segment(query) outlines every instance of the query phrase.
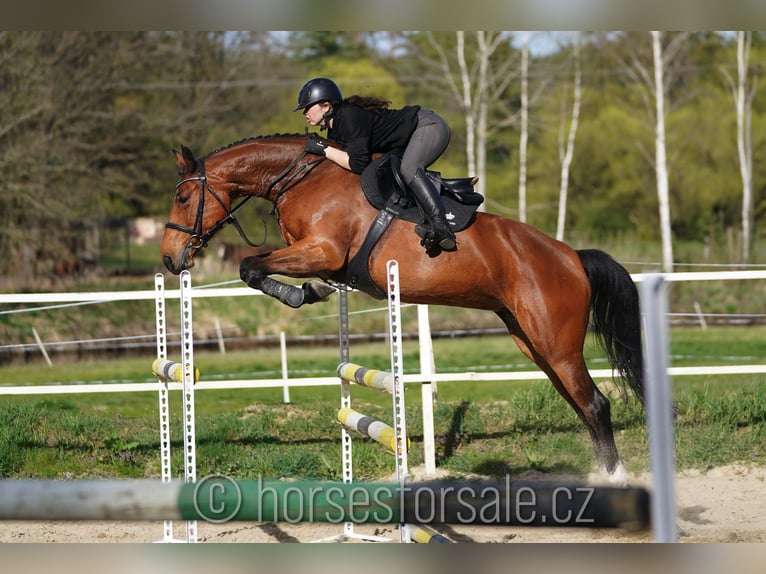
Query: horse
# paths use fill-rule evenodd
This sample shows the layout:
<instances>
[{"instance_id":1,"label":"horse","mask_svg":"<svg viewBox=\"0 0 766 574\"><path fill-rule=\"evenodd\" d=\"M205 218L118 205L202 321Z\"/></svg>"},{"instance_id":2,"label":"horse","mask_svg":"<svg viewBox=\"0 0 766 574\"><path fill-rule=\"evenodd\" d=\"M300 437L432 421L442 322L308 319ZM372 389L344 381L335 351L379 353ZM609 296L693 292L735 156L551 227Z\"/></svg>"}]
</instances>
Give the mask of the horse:
<instances>
[{"instance_id":1,"label":"horse","mask_svg":"<svg viewBox=\"0 0 766 574\"><path fill-rule=\"evenodd\" d=\"M545 373L559 394L569 403L590 434L600 474L612 483L625 484L628 479L615 442L608 399L600 392L589 373L582 351L590 324L619 379L644 403L643 365L638 291L627 270L607 253L597 249L576 250L528 224L494 214L479 212L471 224L458 234L455 251L424 250L411 222L394 219L369 254L369 275L379 288L386 288L386 261L396 258L400 269L400 301L415 304L433 304L492 311L500 318L518 348ZM361 177L305 150L305 134L277 134L244 139L197 158L187 146L173 151L180 173L161 246L161 258L169 271L176 274L193 266L195 254L226 224L233 224L247 241L235 213L252 196L272 202L285 247L240 261L240 278L248 285L294 308L326 300L345 276L347 265L359 250L379 210L369 204L361 190ZM275 280L272 275L312 279L298 286Z\"/></svg>"}]
</instances>

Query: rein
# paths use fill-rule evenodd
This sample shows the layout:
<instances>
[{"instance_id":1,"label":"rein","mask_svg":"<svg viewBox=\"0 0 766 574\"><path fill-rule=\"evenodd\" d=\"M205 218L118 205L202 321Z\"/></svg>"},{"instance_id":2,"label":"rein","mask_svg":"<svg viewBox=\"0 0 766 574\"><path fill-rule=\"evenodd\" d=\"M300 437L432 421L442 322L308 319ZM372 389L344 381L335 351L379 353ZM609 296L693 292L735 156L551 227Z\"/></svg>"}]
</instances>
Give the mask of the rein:
<instances>
[{"instance_id":1,"label":"rein","mask_svg":"<svg viewBox=\"0 0 766 574\"><path fill-rule=\"evenodd\" d=\"M228 209L222 199L208 183L203 159L196 160L199 166L197 175L183 179L175 185L176 193L183 184L193 181L199 181L199 199L195 223L193 228L170 222L165 223L165 228L183 232L191 236L185 248L205 248L213 236L227 224L233 224L242 239L250 246L257 248L266 242L267 229L264 233L264 240L260 243L255 243L250 240L235 215L250 199L257 196L266 197L278 183L283 182L275 197L274 203L291 188L288 186L300 176L304 177L319 163L325 158L303 164L291 175L290 174L308 153L304 151L286 167L267 187L263 195L255 194L247 195L232 208ZM205 193L206 189L226 212L226 216L204 232L202 228L205 206Z\"/></svg>"}]
</instances>

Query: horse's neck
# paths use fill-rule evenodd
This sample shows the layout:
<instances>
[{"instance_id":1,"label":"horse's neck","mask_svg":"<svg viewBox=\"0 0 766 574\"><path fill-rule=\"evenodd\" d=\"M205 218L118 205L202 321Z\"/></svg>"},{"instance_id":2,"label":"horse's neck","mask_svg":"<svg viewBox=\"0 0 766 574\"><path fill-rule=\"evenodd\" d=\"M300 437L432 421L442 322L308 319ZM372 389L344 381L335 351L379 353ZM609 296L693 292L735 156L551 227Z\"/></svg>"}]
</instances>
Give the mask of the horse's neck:
<instances>
[{"instance_id":1,"label":"horse's neck","mask_svg":"<svg viewBox=\"0 0 766 574\"><path fill-rule=\"evenodd\" d=\"M237 156L227 160L230 181L236 182L239 192L245 195L256 195L272 201L276 200L280 192L283 182L291 176L288 172L291 165L300 155L303 147L277 143L267 144L257 143L249 144L254 147L243 148Z\"/></svg>"}]
</instances>

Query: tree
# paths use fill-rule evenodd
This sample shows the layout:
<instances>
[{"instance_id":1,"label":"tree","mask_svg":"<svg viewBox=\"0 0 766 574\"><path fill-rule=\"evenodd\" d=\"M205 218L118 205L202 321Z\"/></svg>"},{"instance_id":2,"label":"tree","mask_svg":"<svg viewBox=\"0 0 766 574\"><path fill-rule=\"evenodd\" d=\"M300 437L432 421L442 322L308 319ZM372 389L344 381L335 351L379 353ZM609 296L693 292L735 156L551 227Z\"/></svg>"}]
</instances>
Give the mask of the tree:
<instances>
[{"instance_id":1,"label":"tree","mask_svg":"<svg viewBox=\"0 0 766 574\"><path fill-rule=\"evenodd\" d=\"M133 45L136 34L124 34L69 32L3 32L0 39L6 59L0 98L0 167L9 179L2 201L3 223L0 227L0 248L7 253L32 253L35 261L66 254L76 247L66 237L70 228L97 214L106 197L112 197L127 190L120 183L128 182L137 169L137 162L129 160L121 171L125 179L99 177L109 171L113 158L127 152L126 139L119 129L128 114L104 87L118 80L132 64L126 57L125 68L118 65L117 52L121 55ZM17 263L10 256L2 261L11 271ZM136 160L135 154L125 159Z\"/></svg>"},{"instance_id":2,"label":"tree","mask_svg":"<svg viewBox=\"0 0 766 574\"><path fill-rule=\"evenodd\" d=\"M526 206L527 202L527 158L528 136L528 123L529 105L528 90L529 76L528 72L529 64L529 32L523 34L521 57L521 71L520 78L521 82L520 99L521 100L520 111L519 166L519 181L518 185L519 203L519 220L523 222L527 220Z\"/></svg>"},{"instance_id":3,"label":"tree","mask_svg":"<svg viewBox=\"0 0 766 574\"><path fill-rule=\"evenodd\" d=\"M511 34L506 32L475 31L470 48L466 42L466 34L458 30L455 34L454 58L450 56L446 47L434 33L428 32L427 38L436 55L447 85L465 117L466 127L466 156L468 172L478 177L477 191L486 196L487 142L496 132L515 123L517 112L508 108L508 92L515 75L515 54L510 50ZM474 59L469 59L468 54L474 54Z\"/></svg>"},{"instance_id":4,"label":"tree","mask_svg":"<svg viewBox=\"0 0 766 574\"><path fill-rule=\"evenodd\" d=\"M370 56L371 50L365 39L370 33L356 32L317 31L291 32L289 44L292 50L296 51L299 58L314 63L328 57L345 58L353 60Z\"/></svg>"},{"instance_id":5,"label":"tree","mask_svg":"<svg viewBox=\"0 0 766 574\"><path fill-rule=\"evenodd\" d=\"M639 90L654 128L654 158L653 163L656 179L656 190L658 201L662 248L663 270L670 273L673 269L673 250L667 160L666 131L666 97L670 83L665 79L669 65L677 55L687 36L687 33L680 33L672 37L665 48L662 44L662 33L658 31L650 31L652 72L635 50L631 51L629 64L622 60L622 67L634 81Z\"/></svg>"},{"instance_id":6,"label":"tree","mask_svg":"<svg viewBox=\"0 0 766 574\"><path fill-rule=\"evenodd\" d=\"M161 202L163 212L176 178L170 150L184 142L200 148L221 145L222 126L239 125L253 101L232 99L231 74L239 72L231 64L241 63L250 52L236 52L245 56L234 62L226 33L165 32L0 32L0 165L8 182L0 199L0 248L10 255L0 261L1 271L32 270L29 261L41 261L40 273L57 256L77 256L81 245L69 240L84 223L110 218L149 214ZM274 98L263 98L258 111L266 110ZM27 252L22 261L14 261L14 254Z\"/></svg>"},{"instance_id":7,"label":"tree","mask_svg":"<svg viewBox=\"0 0 766 574\"><path fill-rule=\"evenodd\" d=\"M654 72L654 95L656 108L655 127L655 162L663 251L663 268L666 273L671 273L673 269L673 253L667 166L666 155L665 116L665 96L663 51L661 41L661 32L652 30L651 34L652 40Z\"/></svg>"},{"instance_id":8,"label":"tree","mask_svg":"<svg viewBox=\"0 0 766 574\"><path fill-rule=\"evenodd\" d=\"M741 217L742 235L742 262L747 263L750 258L750 252L752 244L753 211L753 161L752 138L752 106L756 88L749 80L749 59L752 40L752 32L737 31L737 80L734 81L724 67L723 71L729 81L736 110L737 132L737 151L742 188L742 213Z\"/></svg>"},{"instance_id":9,"label":"tree","mask_svg":"<svg viewBox=\"0 0 766 574\"><path fill-rule=\"evenodd\" d=\"M579 35L576 35L573 45L574 73L573 88L573 101L568 133L565 145L563 136L566 119L562 108L562 117L560 134L559 155L561 163L561 177L556 235L557 239L563 241L566 218L567 200L569 181L569 171L574 151L574 144L578 126L580 109L582 97L582 76L580 64L580 42Z\"/></svg>"}]
</instances>

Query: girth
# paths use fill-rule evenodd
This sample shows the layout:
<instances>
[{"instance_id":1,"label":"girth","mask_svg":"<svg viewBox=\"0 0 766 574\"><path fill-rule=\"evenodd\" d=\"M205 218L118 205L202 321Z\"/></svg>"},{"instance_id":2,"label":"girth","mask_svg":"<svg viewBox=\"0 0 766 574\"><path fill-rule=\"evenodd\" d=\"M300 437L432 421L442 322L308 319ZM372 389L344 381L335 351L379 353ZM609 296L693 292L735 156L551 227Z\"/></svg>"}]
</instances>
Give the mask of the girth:
<instances>
[{"instance_id":1,"label":"girth","mask_svg":"<svg viewBox=\"0 0 766 574\"><path fill-rule=\"evenodd\" d=\"M395 217L401 212L402 207L408 204L406 197L395 191L389 198L384 208L380 210L372 224L359 250L346 266L346 276L345 283L353 288L358 289L377 299L381 300L386 297L386 293L374 283L369 272L369 260L372 250Z\"/></svg>"}]
</instances>

